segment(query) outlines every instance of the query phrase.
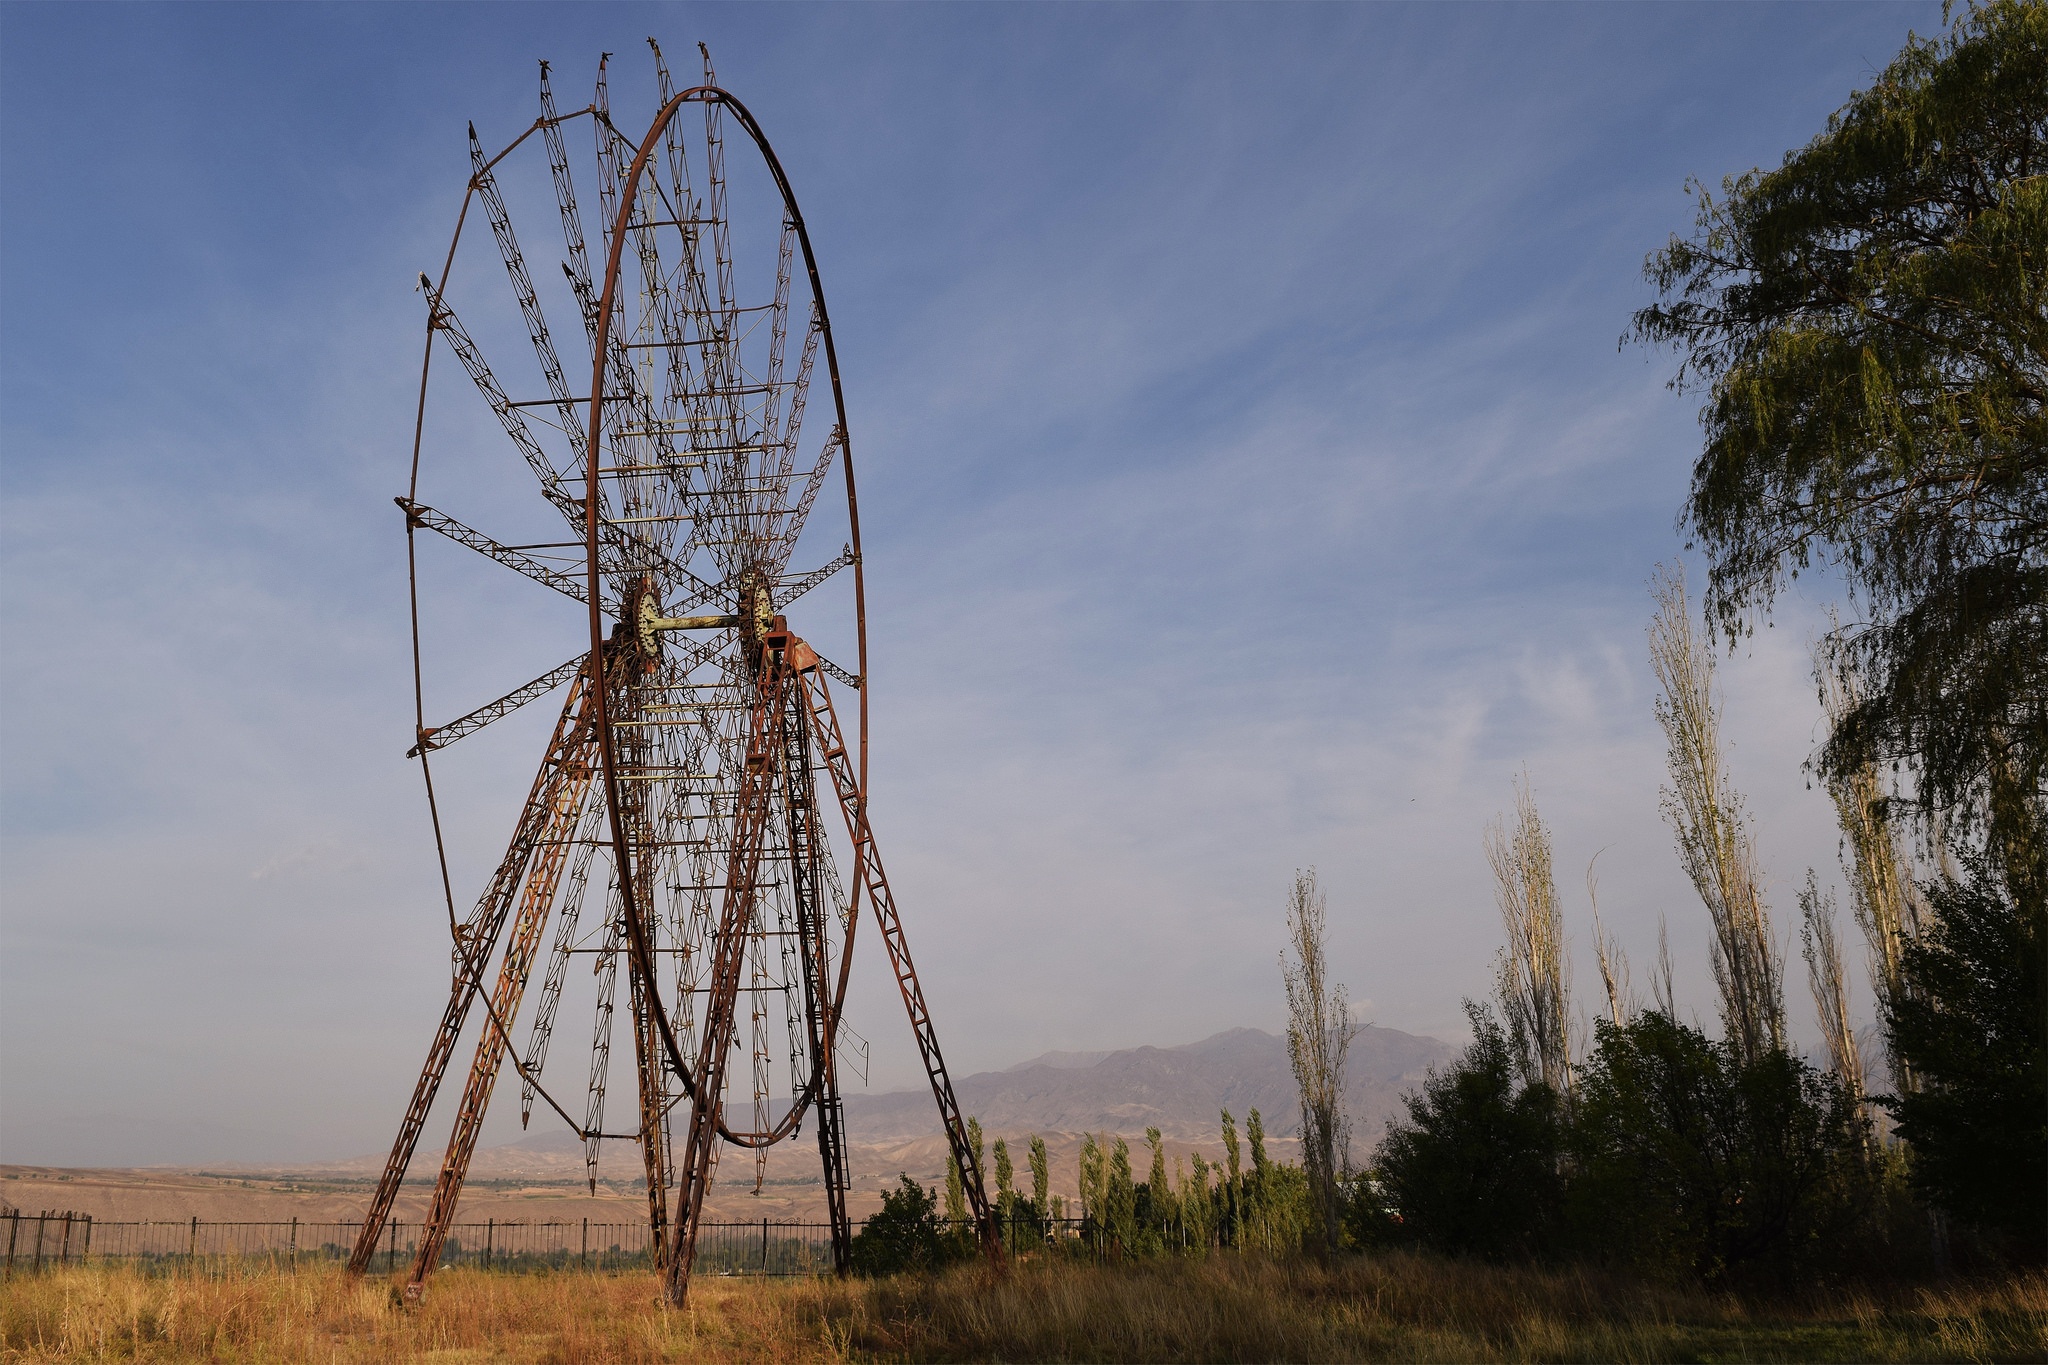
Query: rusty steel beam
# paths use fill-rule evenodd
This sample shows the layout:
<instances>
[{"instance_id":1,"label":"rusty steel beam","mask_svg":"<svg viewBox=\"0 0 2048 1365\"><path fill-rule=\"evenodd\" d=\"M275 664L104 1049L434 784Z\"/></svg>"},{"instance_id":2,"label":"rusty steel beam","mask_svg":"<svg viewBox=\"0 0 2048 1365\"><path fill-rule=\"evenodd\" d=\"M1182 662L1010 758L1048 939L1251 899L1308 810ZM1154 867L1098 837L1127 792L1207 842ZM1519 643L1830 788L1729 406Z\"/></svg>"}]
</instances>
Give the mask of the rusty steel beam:
<instances>
[{"instance_id":1,"label":"rusty steel beam","mask_svg":"<svg viewBox=\"0 0 2048 1365\"><path fill-rule=\"evenodd\" d=\"M788 605L857 560L851 546L847 546L840 555L819 568L797 577L781 579L776 586L776 604L779 609L786 609Z\"/></svg>"},{"instance_id":2,"label":"rusty steel beam","mask_svg":"<svg viewBox=\"0 0 2048 1365\"><path fill-rule=\"evenodd\" d=\"M789 839L789 863L800 950L806 1032L811 1062L812 1103L827 1202L835 1269L842 1275L850 1272L852 1230L847 1204L850 1183L844 1127L844 1113L837 1078L832 1011L833 968L828 935L829 920L822 892L822 845L812 745L814 726L797 679L778 715L782 732L785 821ZM786 652L801 651L801 642L794 642Z\"/></svg>"},{"instance_id":3,"label":"rusty steel beam","mask_svg":"<svg viewBox=\"0 0 2048 1365\"><path fill-rule=\"evenodd\" d=\"M678 1174L678 1188L663 1276L672 1303L684 1299L696 1249L696 1236L717 1153L726 1067L732 1045L747 923L756 911L755 897L769 808L781 755L777 719L788 698L792 678L779 650L770 650L764 640L751 707L743 771L728 843L726 886L713 947L713 960L695 1069L696 1088Z\"/></svg>"},{"instance_id":4,"label":"rusty steel beam","mask_svg":"<svg viewBox=\"0 0 2048 1365\"><path fill-rule=\"evenodd\" d=\"M573 577L551 568L435 509L399 496L392 500L405 513L409 527L429 529L574 599L580 603L586 601L584 584Z\"/></svg>"},{"instance_id":5,"label":"rusty steel beam","mask_svg":"<svg viewBox=\"0 0 2048 1365\"><path fill-rule=\"evenodd\" d=\"M856 857L856 887L865 889L890 959L949 1142L987 1258L996 1267L1005 1264L1002 1245L985 1190L979 1159L969 1142L965 1122L940 1051L936 1031L913 964L897 910L867 816L866 804L826 685L818 669L800 669L799 686L817 735L821 760L831 776Z\"/></svg>"},{"instance_id":6,"label":"rusty steel beam","mask_svg":"<svg viewBox=\"0 0 2048 1365\"><path fill-rule=\"evenodd\" d=\"M471 1009L482 988L482 971L492 954L535 849L544 836L553 806L552 797L563 760L573 752L589 749L595 694L590 671L586 666L578 672L506 854L468 921L457 930L456 970L448 1002L348 1264L352 1274L363 1274L369 1267L440 1084Z\"/></svg>"},{"instance_id":7,"label":"rusty steel beam","mask_svg":"<svg viewBox=\"0 0 2048 1365\"><path fill-rule=\"evenodd\" d=\"M545 811L534 863L527 875L519 911L491 998L489 1020L478 1043L405 1290L407 1300L417 1301L427 1276L436 1268L502 1062L512 1043L508 1030L516 1018L559 884L569 846L592 784L595 752L585 707L578 724L554 759L542 799ZM586 689L586 699L598 690Z\"/></svg>"},{"instance_id":8,"label":"rusty steel beam","mask_svg":"<svg viewBox=\"0 0 2048 1365\"><path fill-rule=\"evenodd\" d=\"M586 656L570 660L492 702L442 726L420 728L417 744L406 753L407 758L419 757L422 752L439 750L549 692L578 675L588 663Z\"/></svg>"}]
</instances>

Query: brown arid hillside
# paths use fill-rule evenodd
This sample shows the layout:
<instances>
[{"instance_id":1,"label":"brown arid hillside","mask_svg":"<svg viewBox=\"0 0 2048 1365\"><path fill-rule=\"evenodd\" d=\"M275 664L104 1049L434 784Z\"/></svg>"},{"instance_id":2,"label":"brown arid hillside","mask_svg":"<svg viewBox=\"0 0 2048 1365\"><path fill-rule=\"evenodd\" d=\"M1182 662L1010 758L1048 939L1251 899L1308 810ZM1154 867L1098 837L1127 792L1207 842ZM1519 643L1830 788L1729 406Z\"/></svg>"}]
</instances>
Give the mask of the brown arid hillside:
<instances>
[{"instance_id":1,"label":"brown arid hillside","mask_svg":"<svg viewBox=\"0 0 2048 1365\"><path fill-rule=\"evenodd\" d=\"M1249 1109L1259 1109L1270 1137L1293 1138L1299 1126L1298 1100L1283 1036L1241 1027L1175 1048L1142 1047L1105 1053L1050 1053L1002 1071L970 1075L956 1084L960 1103L993 1134L1040 1132L1119 1134L1135 1138L1154 1125L1170 1140L1220 1148L1220 1111L1228 1107L1242 1126ZM1454 1050L1437 1040L1379 1027L1364 1027L1352 1045L1347 1071L1346 1107L1353 1124L1355 1146L1361 1157L1378 1141L1404 1093L1418 1088L1429 1067L1448 1061ZM938 1135L928 1092L847 1096L849 1130L863 1140Z\"/></svg>"},{"instance_id":2,"label":"brown arid hillside","mask_svg":"<svg viewBox=\"0 0 2048 1365\"><path fill-rule=\"evenodd\" d=\"M1009 1068L962 1077L956 1088L964 1110L979 1118L991 1144L998 1136L1011 1141L1020 1184L1028 1184L1024 1147L1034 1133L1048 1142L1054 1192L1073 1197L1082 1135L1123 1136L1139 1149L1148 1125L1162 1129L1170 1162L1196 1152L1221 1162L1220 1111L1229 1107L1241 1128L1251 1108L1260 1109L1275 1159L1294 1159L1299 1115L1284 1038L1255 1029L1233 1029L1179 1048L1142 1047L1103 1053L1050 1053ZM94 1170L0 1165L0 1201L23 1210L68 1209L106 1221L168 1220L341 1222L361 1217L383 1163L382 1153L289 1167ZM457 1217L462 1220L637 1222L646 1209L637 1147L622 1141L605 1147L596 1194L586 1190L581 1145L571 1133L537 1131L519 1141L478 1151ZM853 1214L864 1218L903 1172L931 1186L943 1183L947 1153L929 1090L846 1096ZM724 1152L706 1212L712 1220L804 1220L825 1216L816 1149L807 1134L770 1150L764 1171L742 1151ZM1364 1158L1407 1092L1453 1051L1440 1041L1382 1028L1365 1028L1353 1045L1346 1092L1357 1157ZM394 1216L411 1223L423 1216L440 1153L422 1146Z\"/></svg>"}]
</instances>

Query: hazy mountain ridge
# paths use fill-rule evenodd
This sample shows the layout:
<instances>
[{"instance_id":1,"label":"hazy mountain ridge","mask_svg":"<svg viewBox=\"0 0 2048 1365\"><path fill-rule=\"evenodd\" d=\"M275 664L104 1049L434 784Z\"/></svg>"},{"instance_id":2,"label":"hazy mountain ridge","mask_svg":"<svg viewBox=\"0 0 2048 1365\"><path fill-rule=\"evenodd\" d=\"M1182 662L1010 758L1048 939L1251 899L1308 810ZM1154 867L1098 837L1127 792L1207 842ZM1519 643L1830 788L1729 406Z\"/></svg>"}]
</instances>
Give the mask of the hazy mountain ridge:
<instances>
[{"instance_id":1,"label":"hazy mountain ridge","mask_svg":"<svg viewBox=\"0 0 2048 1365\"><path fill-rule=\"evenodd\" d=\"M1259 1108L1268 1132L1276 1138L1293 1137L1299 1122L1297 1094L1284 1038L1256 1029L1239 1027L1178 1048L1141 1047L1104 1053L1049 1053L1001 1071L976 1073L954 1083L961 1106L993 1134L1108 1132L1137 1135L1150 1125L1179 1141L1215 1141L1221 1109L1228 1107L1241 1124L1250 1108ZM1419 1087L1429 1067L1449 1061L1456 1049L1435 1039L1369 1025L1354 1040L1347 1067L1346 1105L1360 1146L1376 1143L1404 1093ZM936 1115L928 1090L849 1095L845 1098L849 1137L862 1141L915 1138L938 1132Z\"/></svg>"}]
</instances>

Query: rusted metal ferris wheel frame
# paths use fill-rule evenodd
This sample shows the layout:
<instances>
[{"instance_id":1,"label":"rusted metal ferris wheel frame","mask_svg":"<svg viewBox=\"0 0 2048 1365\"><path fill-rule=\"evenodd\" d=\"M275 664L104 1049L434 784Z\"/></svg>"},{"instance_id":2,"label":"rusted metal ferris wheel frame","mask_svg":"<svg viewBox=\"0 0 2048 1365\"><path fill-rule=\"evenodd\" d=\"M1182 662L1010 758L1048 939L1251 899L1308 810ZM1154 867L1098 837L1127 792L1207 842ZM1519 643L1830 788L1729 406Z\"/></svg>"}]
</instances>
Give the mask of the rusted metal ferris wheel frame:
<instances>
[{"instance_id":1,"label":"rusted metal ferris wheel frame","mask_svg":"<svg viewBox=\"0 0 2048 1365\"><path fill-rule=\"evenodd\" d=\"M558 116L550 102L543 62L543 116L487 161L471 136L475 169L465 193L438 287L422 276L430 307L407 499L399 500L407 518L407 553L414 670L417 745L412 755L420 757L456 962L456 982L439 1036L398 1139L351 1268L365 1268L364 1247L374 1247L377 1227L387 1215L425 1118L470 1003L481 997L486 1015L484 1043L480 1044L478 1067L484 1067L487 1044L499 1059L509 1058L530 1093L538 1096L586 1140L592 1137L540 1083L537 1064L530 1069L512 1044L511 1032L530 962L518 970L518 985L503 1008L484 987L483 972L494 952L498 927L479 924L476 938L466 938L458 919L431 765L431 751L555 687L572 672L578 675L549 755L569 754L564 737L585 757L568 759L587 788L591 755L602 774L604 798L627 958L637 993L646 1003L655 1037L647 1041L666 1061L692 1105L692 1152L698 1154L693 1172L684 1173L673 1218L669 1216L665 1192L654 1189L650 1165L650 1200L654 1234L665 1243L657 1253L672 1300L682 1302L694 1253L695 1232L719 1140L761 1150L790 1135L814 1101L838 1114L832 1059L850 975L853 943L863 895L870 901L922 1055L955 1160L959 1163L986 1254L999 1266L1004 1259L985 1195L978 1155L972 1151L903 934L901 923L867 820L868 733L867 654L864 581L855 480L840 372L816 259L800 209L778 157L749 110L730 93L711 83L691 88L667 98L640 144L622 185L615 222L611 226L603 290L592 318L592 374L584 449L585 466L583 523L586 559L583 583L523 560L520 555L417 503L427 395L435 332L446 327L464 365L481 384L489 377L476 374L474 347L442 303L471 204L480 188L490 190L492 170L536 132L547 130L551 139L558 126L588 114L620 145L633 145L611 122L603 97L602 62L599 100L588 107ZM797 591L839 567L852 567L858 673L852 676L819 658L776 617L762 641L747 633L747 645L757 650L762 698L769 696L771 672L778 706L789 705L788 722L817 740L823 766L843 815L856 864L844 906L846 930L835 974L820 936L817 980L812 1076L782 1119L758 1132L734 1133L723 1119L724 1054L707 1066L716 1017L730 1033L732 1001L708 1005L707 1029L696 1077L677 1042L654 970L655 949L640 899L633 844L623 812L620 765L609 711L611 661L621 642L607 640L601 541L605 540L599 483L605 403L629 397L605 392L622 259L641 185L656 147L683 106L696 102L729 110L752 138L782 197L786 228L800 245L812 297L815 333L823 342L837 420L826 450L843 460L850 543L840 559L804 579ZM424 675L415 530L434 529L586 602L589 614L591 652L436 732L425 725ZM850 683L860 695L855 746L847 745L823 678L828 672ZM834 1203L835 1257L843 1272L848 1262L843 1145L838 1158L838 1196ZM448 1206L439 1212L442 1223L451 1216L468 1164L468 1148L458 1156L451 1140L451 1154L442 1171ZM439 1243L430 1230L422 1244L407 1298L415 1297L438 1255ZM567 771L550 780L546 759L521 826L537 817L535 805ZM831 1129L843 1144L843 1121L820 1109L821 1152ZM495 912L500 926L522 873L516 870ZM515 831L514 846L500 866L501 880L519 848L528 834ZM480 1123L491 1085L484 1077L474 1122ZM826 1151L828 1198L832 1196L834 1157ZM514 970L510 957L500 976L509 979ZM857 762L848 764L848 747L856 749ZM805 989L810 991L813 975L805 968ZM573 712L581 714L574 728L567 731ZM492 198L493 213L502 217L502 207ZM734 914L729 888L726 918ZM554 898L551 880L542 899ZM557 402L572 402L557 388ZM493 1058L488 1064L493 1073L502 1062ZM551 155L559 156L559 145L551 141ZM636 610L629 594L624 610ZM437 1184L437 1210L444 1190ZM573 249L581 252L580 231ZM659 628L684 625L679 619ZM754 728L760 729L757 704ZM544 922L548 906L539 907Z\"/></svg>"},{"instance_id":2,"label":"rusted metal ferris wheel frame","mask_svg":"<svg viewBox=\"0 0 2048 1365\"><path fill-rule=\"evenodd\" d=\"M638 184L656 143L685 103L717 103L731 110L753 140L773 178L801 250L815 308L835 410L835 427L847 502L850 567L853 573L857 692L855 751L858 788L864 801L868 776L867 646L864 578L856 485L842 383L821 278L801 210L774 148L747 107L723 88L706 84L679 92L664 105L640 144L622 187L598 310L586 450L585 588L588 595L592 660L604 658L605 623L599 566L598 432L601 425L604 375L624 241ZM581 1129L510 1048L511 1021L499 1019L482 984L483 961L469 956L457 932L457 910L431 766L433 728L427 727L415 533L422 521L419 493L427 394L438 316L431 307L418 394L407 498L399 504L407 513L407 559L417 744L450 932L466 975L482 997L489 1027L507 1039L507 1060L560 1117ZM630 850L618 813L617 761L606 703L609 688L595 688L593 726L597 735L614 856L619 860L622 905L629 928L628 954L634 969L651 987L653 954L630 876ZM594 104L551 118L542 116L482 165L487 174L536 133L586 115L602 122L624 141L607 114ZM661 1045L688 1096L696 1086L659 996L650 989L649 1002ZM474 174L467 186L434 296L444 296L481 177ZM722 1136L740 1146L770 1145L799 1122L808 1096L798 1096L773 1133L745 1136L722 1129ZM850 976L852 933L848 933L826 1016L835 1035ZM866 867L857 865L849 899L849 925L857 925ZM565 678L581 661L575 660L503 701Z\"/></svg>"}]
</instances>

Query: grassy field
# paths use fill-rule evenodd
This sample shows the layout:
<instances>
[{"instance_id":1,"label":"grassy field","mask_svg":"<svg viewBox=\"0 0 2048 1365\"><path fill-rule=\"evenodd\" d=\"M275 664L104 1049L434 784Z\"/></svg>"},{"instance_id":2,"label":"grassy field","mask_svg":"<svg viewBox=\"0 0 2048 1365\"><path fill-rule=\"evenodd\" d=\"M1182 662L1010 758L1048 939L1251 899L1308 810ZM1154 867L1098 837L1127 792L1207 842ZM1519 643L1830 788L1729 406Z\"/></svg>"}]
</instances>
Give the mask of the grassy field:
<instances>
[{"instance_id":1,"label":"grassy field","mask_svg":"<svg viewBox=\"0 0 2048 1365\"><path fill-rule=\"evenodd\" d=\"M452 1270L434 1279L424 1305L408 1313L394 1305L388 1280L351 1281L332 1269L153 1277L122 1268L69 1268L0 1285L0 1358L10 1362L106 1360L549 1362L1061 1360L1065 1361L1588 1360L2038 1361L2048 1357L2048 1276L1884 1293L1847 1289L1770 1302L1654 1288L1596 1275L1479 1267L1397 1254L1325 1269L1228 1257L1117 1268L1023 1263L998 1282L972 1267L937 1278L870 1282L699 1280L687 1311L663 1308L651 1276L507 1275Z\"/></svg>"}]
</instances>

